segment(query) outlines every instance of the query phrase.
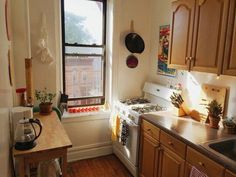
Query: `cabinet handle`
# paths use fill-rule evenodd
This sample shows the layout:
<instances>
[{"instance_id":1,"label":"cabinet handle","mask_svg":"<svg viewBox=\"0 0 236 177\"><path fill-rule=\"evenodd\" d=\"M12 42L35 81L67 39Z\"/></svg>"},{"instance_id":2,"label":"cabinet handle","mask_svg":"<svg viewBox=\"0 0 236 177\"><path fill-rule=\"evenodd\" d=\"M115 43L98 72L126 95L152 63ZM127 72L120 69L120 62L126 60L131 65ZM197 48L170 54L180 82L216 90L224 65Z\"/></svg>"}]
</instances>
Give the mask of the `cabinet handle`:
<instances>
[{"instance_id":1,"label":"cabinet handle","mask_svg":"<svg viewBox=\"0 0 236 177\"><path fill-rule=\"evenodd\" d=\"M199 165L203 167L205 166L203 162L198 162Z\"/></svg>"},{"instance_id":2,"label":"cabinet handle","mask_svg":"<svg viewBox=\"0 0 236 177\"><path fill-rule=\"evenodd\" d=\"M164 149L161 147L158 148L159 151L163 151Z\"/></svg>"},{"instance_id":3,"label":"cabinet handle","mask_svg":"<svg viewBox=\"0 0 236 177\"><path fill-rule=\"evenodd\" d=\"M186 61L190 60L190 57L186 57Z\"/></svg>"},{"instance_id":4,"label":"cabinet handle","mask_svg":"<svg viewBox=\"0 0 236 177\"><path fill-rule=\"evenodd\" d=\"M171 146L175 145L171 142L171 141L167 143Z\"/></svg>"},{"instance_id":5,"label":"cabinet handle","mask_svg":"<svg viewBox=\"0 0 236 177\"><path fill-rule=\"evenodd\" d=\"M147 129L147 131L151 131L151 129Z\"/></svg>"},{"instance_id":6,"label":"cabinet handle","mask_svg":"<svg viewBox=\"0 0 236 177\"><path fill-rule=\"evenodd\" d=\"M190 61L193 61L194 59L194 57L188 57Z\"/></svg>"}]
</instances>

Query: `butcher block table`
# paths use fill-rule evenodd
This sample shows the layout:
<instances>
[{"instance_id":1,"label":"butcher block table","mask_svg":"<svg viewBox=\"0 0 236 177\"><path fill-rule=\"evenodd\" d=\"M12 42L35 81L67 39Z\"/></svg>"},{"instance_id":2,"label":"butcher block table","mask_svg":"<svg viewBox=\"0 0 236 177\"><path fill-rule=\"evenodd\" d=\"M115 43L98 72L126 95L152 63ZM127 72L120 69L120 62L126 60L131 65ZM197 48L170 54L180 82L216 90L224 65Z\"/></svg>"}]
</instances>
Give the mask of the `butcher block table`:
<instances>
[{"instance_id":1,"label":"butcher block table","mask_svg":"<svg viewBox=\"0 0 236 177\"><path fill-rule=\"evenodd\" d=\"M21 177L25 177L26 175L26 169L27 165L32 164L36 164L40 162L49 160L57 158L61 158L61 163L62 177L66 177L67 165L67 149L73 146L65 130L57 116L56 112L52 112L51 114L47 115L34 114L34 118L38 118L41 121L42 125L42 132L39 138L36 140L37 144L33 149L22 151L17 150L13 147L13 156L18 162L19 176Z\"/></svg>"}]
</instances>

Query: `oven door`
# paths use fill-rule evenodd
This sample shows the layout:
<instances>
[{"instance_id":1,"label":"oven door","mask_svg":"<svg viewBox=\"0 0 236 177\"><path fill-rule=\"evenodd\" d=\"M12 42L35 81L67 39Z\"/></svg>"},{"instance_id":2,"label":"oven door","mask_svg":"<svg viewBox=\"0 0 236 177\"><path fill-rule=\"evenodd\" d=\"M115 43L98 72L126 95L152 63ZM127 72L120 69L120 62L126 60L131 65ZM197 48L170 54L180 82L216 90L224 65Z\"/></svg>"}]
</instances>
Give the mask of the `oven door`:
<instances>
[{"instance_id":1,"label":"oven door","mask_svg":"<svg viewBox=\"0 0 236 177\"><path fill-rule=\"evenodd\" d=\"M140 126L136 124L128 118L121 117L121 122L125 119L128 125L128 137L126 145L122 145L122 143L118 140L119 138L114 142L113 143L114 148L119 151L119 153L115 155L122 155L123 157L124 158L130 161L134 166L138 166L138 156L139 142L139 138Z\"/></svg>"}]
</instances>

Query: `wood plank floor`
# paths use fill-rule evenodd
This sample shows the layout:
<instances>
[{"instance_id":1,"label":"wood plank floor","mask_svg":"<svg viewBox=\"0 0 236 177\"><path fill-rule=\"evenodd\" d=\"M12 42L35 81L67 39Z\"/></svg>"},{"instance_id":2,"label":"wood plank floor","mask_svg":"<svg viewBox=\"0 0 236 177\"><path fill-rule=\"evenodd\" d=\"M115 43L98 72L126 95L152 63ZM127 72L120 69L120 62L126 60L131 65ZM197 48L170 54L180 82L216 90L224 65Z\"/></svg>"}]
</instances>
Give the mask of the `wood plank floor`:
<instances>
[{"instance_id":1,"label":"wood plank floor","mask_svg":"<svg viewBox=\"0 0 236 177\"><path fill-rule=\"evenodd\" d=\"M68 172L67 177L133 177L126 168L115 155L107 155L109 156L105 156L91 159L82 160L74 162L68 164Z\"/></svg>"}]
</instances>

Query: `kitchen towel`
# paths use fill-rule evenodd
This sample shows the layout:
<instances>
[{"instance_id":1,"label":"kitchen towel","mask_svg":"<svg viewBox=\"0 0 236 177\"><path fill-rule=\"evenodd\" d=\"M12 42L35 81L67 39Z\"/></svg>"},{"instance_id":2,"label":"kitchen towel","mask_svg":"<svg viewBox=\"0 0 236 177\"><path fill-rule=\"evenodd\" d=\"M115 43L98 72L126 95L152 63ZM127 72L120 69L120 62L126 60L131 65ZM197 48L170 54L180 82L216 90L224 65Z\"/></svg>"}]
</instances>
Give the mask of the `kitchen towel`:
<instances>
[{"instance_id":1,"label":"kitchen towel","mask_svg":"<svg viewBox=\"0 0 236 177\"><path fill-rule=\"evenodd\" d=\"M118 115L114 115L112 118L112 138L111 136L112 140L112 141L116 141L118 137L119 139L120 136L120 125L121 127L120 122L120 117Z\"/></svg>"},{"instance_id":2,"label":"kitchen towel","mask_svg":"<svg viewBox=\"0 0 236 177\"><path fill-rule=\"evenodd\" d=\"M129 127L126 121L127 120L123 120L122 122L122 126L121 133L120 141L124 147L127 143L127 142L129 134Z\"/></svg>"},{"instance_id":3,"label":"kitchen towel","mask_svg":"<svg viewBox=\"0 0 236 177\"><path fill-rule=\"evenodd\" d=\"M192 166L191 170L190 175L189 177L208 177L206 174L198 170L196 167Z\"/></svg>"}]
</instances>

